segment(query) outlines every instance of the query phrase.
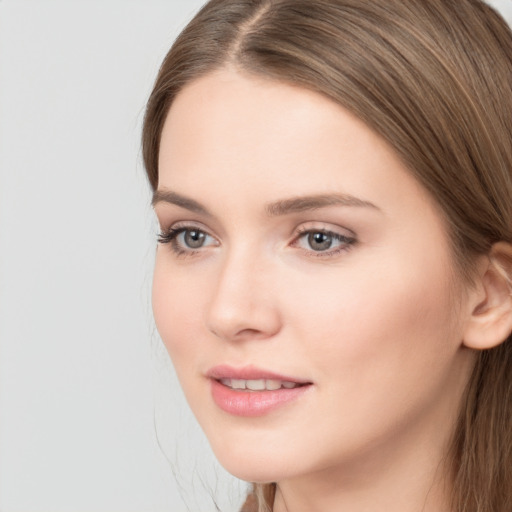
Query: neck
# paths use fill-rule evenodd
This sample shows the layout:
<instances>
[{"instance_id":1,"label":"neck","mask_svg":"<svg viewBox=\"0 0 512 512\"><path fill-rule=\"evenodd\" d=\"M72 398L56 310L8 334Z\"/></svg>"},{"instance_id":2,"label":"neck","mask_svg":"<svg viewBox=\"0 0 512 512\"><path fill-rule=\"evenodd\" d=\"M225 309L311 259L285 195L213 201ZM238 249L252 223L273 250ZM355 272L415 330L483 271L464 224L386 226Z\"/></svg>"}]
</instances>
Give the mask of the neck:
<instances>
[{"instance_id":1,"label":"neck","mask_svg":"<svg viewBox=\"0 0 512 512\"><path fill-rule=\"evenodd\" d=\"M409 478L404 478L400 471L394 471L391 467L389 471L372 480L369 475L357 482L352 477L342 485L334 484L332 480L326 479L310 480L306 482L285 482L277 485L273 512L342 512L346 511L355 512L376 512L384 510L392 510L396 512L449 512L449 501L448 494L441 472L431 471L418 477L412 468L409 474Z\"/></svg>"}]
</instances>

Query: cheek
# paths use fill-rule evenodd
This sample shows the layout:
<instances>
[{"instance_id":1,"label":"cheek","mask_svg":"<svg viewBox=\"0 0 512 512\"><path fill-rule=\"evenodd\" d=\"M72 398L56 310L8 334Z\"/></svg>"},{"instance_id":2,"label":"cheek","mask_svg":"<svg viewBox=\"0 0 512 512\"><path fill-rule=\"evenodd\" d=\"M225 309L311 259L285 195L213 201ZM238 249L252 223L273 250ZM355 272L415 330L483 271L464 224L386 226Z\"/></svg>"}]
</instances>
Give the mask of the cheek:
<instances>
[{"instance_id":1,"label":"cheek","mask_svg":"<svg viewBox=\"0 0 512 512\"><path fill-rule=\"evenodd\" d=\"M186 362L194 353L196 346L200 345L201 340L197 333L200 325L201 313L204 309L203 303L205 295L204 286L200 280L193 280L184 273L177 271L176 267L171 269L166 265L165 258L159 255L156 261L153 280L152 297L153 314L158 331L173 361L185 362L188 366L194 362Z\"/></svg>"},{"instance_id":2,"label":"cheek","mask_svg":"<svg viewBox=\"0 0 512 512\"><path fill-rule=\"evenodd\" d=\"M457 362L459 328L454 321L449 277L442 267L431 266L428 274L399 264L395 271L389 268L379 276L378 272L359 271L353 266L348 274L341 273L322 287L318 287L318 280L302 280L302 287L287 297L296 306L290 323L291 336L295 341L293 354L306 363L322 399L316 417L330 418L325 424L322 435L327 439L336 439L340 450L348 451L387 436L392 432L401 432L406 426L436 409L441 401L449 403L455 411L459 387L457 373L463 377ZM315 428L314 420L310 426L312 433Z\"/></svg>"},{"instance_id":3,"label":"cheek","mask_svg":"<svg viewBox=\"0 0 512 512\"><path fill-rule=\"evenodd\" d=\"M288 311L292 319L289 323L294 331L293 337L301 340L298 346L307 347L308 355L314 362L313 367L350 380L348 376L360 385L366 380L369 388L379 385L378 381L397 381L399 376L409 376L411 381L415 380L415 372L421 372L444 356L449 357L458 349L458 331L453 321L454 309L452 304L449 274L442 265L418 266L408 266L405 262L392 268L381 268L377 265L356 267L351 265L350 271L341 271L321 286L312 278L310 283L302 281L302 286L289 295L288 302L295 305Z\"/></svg>"},{"instance_id":4,"label":"cheek","mask_svg":"<svg viewBox=\"0 0 512 512\"><path fill-rule=\"evenodd\" d=\"M184 394L194 413L201 410L201 397L206 396L202 378L199 372L201 365L201 356L204 352L204 336L201 336L201 315L204 307L202 303L205 297L204 288L198 290L199 284L178 271L175 266L168 269L164 258L157 259L154 274L152 294L153 313L157 329L169 355Z\"/></svg>"}]
</instances>

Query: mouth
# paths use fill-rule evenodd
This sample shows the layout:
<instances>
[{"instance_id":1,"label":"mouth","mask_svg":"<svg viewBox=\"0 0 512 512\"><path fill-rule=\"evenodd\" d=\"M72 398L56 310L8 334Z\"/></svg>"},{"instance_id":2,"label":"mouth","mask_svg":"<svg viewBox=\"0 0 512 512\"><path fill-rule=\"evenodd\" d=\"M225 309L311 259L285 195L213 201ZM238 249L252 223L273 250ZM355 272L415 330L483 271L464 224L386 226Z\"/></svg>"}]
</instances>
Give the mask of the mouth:
<instances>
[{"instance_id":1,"label":"mouth","mask_svg":"<svg viewBox=\"0 0 512 512\"><path fill-rule=\"evenodd\" d=\"M250 366L241 368L234 368L226 366L218 366L208 371L207 376L211 383L211 394L214 402L221 410L235 416L252 417L265 415L292 402L297 401L309 389L313 387L312 382L288 376L280 375Z\"/></svg>"},{"instance_id":2,"label":"mouth","mask_svg":"<svg viewBox=\"0 0 512 512\"><path fill-rule=\"evenodd\" d=\"M223 385L233 390L254 392L259 391L275 391L281 389L292 389L307 385L306 383L301 383L290 381L285 381L274 379L252 379L248 380L242 379L236 379L222 378L217 381Z\"/></svg>"}]
</instances>

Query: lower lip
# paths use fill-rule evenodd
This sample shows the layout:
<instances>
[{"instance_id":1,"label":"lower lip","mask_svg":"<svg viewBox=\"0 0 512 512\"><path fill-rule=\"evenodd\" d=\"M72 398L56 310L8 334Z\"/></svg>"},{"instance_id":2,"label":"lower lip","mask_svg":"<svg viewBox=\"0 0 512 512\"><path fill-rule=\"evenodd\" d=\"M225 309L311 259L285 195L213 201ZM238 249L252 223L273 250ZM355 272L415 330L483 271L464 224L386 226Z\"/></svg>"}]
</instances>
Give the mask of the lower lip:
<instances>
[{"instance_id":1,"label":"lower lip","mask_svg":"<svg viewBox=\"0 0 512 512\"><path fill-rule=\"evenodd\" d=\"M282 388L277 390L249 391L234 390L222 384L216 380L211 379L211 390L213 399L216 405L224 411L235 416L250 417L262 416L275 410L295 400L306 392L311 386L305 385L290 389Z\"/></svg>"}]
</instances>

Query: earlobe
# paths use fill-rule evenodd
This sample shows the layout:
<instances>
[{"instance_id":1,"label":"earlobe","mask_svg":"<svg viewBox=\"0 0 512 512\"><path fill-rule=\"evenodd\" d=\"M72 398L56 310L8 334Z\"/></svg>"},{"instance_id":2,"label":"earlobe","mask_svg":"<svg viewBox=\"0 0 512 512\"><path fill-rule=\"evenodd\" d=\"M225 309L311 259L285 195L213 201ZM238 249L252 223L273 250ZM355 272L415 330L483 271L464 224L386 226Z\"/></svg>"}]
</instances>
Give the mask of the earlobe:
<instances>
[{"instance_id":1,"label":"earlobe","mask_svg":"<svg viewBox=\"0 0 512 512\"><path fill-rule=\"evenodd\" d=\"M466 347L478 350L490 349L500 344L507 339L512 331L512 244L500 242L493 246L489 255L486 266L477 285L480 292L480 299L474 307L465 330L463 342Z\"/></svg>"}]
</instances>

